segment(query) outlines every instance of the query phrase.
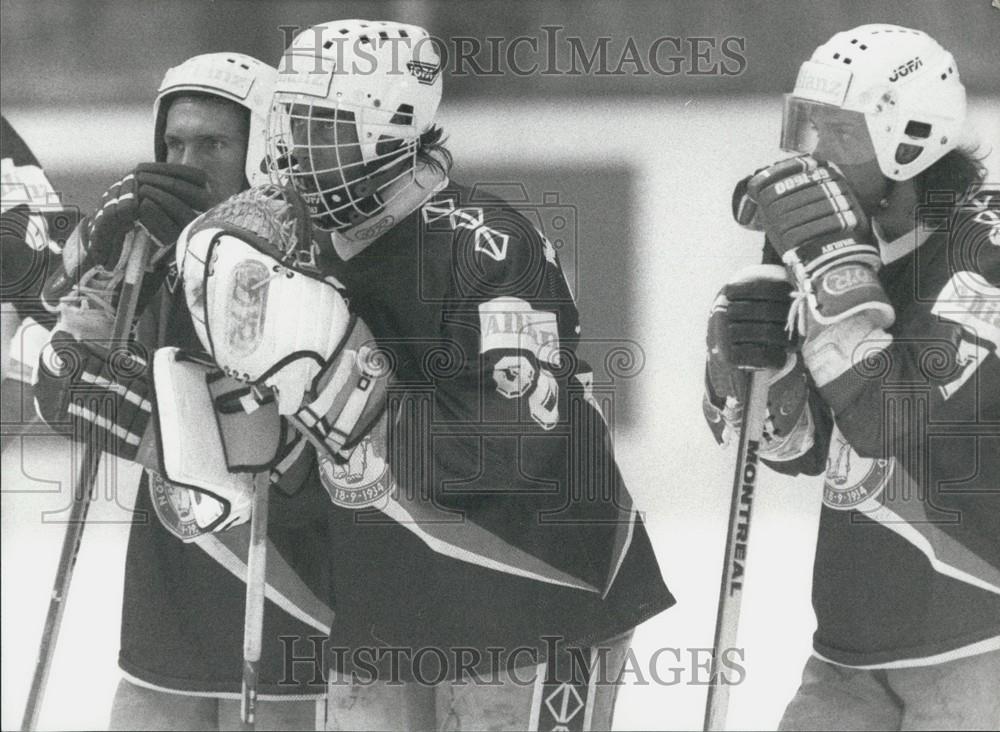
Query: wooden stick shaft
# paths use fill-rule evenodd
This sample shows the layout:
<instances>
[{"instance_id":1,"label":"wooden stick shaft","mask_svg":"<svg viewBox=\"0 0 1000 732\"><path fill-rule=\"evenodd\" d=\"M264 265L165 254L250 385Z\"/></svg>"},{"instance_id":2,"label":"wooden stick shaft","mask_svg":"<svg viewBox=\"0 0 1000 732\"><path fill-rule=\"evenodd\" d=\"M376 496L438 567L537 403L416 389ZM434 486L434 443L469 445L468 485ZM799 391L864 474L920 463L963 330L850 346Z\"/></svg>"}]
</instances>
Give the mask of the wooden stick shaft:
<instances>
[{"instance_id":1,"label":"wooden stick shaft","mask_svg":"<svg viewBox=\"0 0 1000 732\"><path fill-rule=\"evenodd\" d=\"M247 563L246 599L244 625L243 664L241 719L248 726L254 726L257 698L257 680L262 648L263 622L265 605L267 543L269 476L266 472L258 476L255 485Z\"/></svg>"},{"instance_id":2,"label":"wooden stick shaft","mask_svg":"<svg viewBox=\"0 0 1000 732\"><path fill-rule=\"evenodd\" d=\"M712 672L710 677L704 722L704 730L725 730L730 688L722 674L721 655L736 647L737 641L753 503L759 469L759 447L767 411L768 382L772 371L754 371L748 373L747 405L745 409L737 456L724 558L713 648Z\"/></svg>"},{"instance_id":3,"label":"wooden stick shaft","mask_svg":"<svg viewBox=\"0 0 1000 732\"><path fill-rule=\"evenodd\" d=\"M64 535L56 576L43 628L38 655L21 725L22 730L32 730L36 728L53 659L71 582L82 540L103 449L96 428L88 436L66 531ZM135 313L140 289L151 249L149 235L141 228L132 232L131 253L127 265L112 334L112 348L128 338Z\"/></svg>"}]
</instances>

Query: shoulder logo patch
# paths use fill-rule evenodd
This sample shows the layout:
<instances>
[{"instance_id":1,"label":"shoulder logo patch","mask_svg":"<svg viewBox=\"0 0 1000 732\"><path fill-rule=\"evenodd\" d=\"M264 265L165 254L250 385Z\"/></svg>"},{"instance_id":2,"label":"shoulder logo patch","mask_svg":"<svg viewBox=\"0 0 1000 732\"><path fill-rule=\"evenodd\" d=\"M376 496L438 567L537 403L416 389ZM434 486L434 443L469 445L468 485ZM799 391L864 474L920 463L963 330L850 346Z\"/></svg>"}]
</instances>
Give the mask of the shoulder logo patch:
<instances>
[{"instance_id":1,"label":"shoulder logo patch","mask_svg":"<svg viewBox=\"0 0 1000 732\"><path fill-rule=\"evenodd\" d=\"M496 231L484 226L480 226L475 231L475 251L480 252L490 257L496 261L502 261L506 258L509 239L509 235Z\"/></svg>"},{"instance_id":2,"label":"shoulder logo patch","mask_svg":"<svg viewBox=\"0 0 1000 732\"><path fill-rule=\"evenodd\" d=\"M474 236L474 251L485 255L498 262L503 261L507 255L510 235L484 225L484 212L482 208L456 208L451 198L427 203L422 209L422 217L425 225L446 217L453 230L463 229L472 231Z\"/></svg>"}]
</instances>

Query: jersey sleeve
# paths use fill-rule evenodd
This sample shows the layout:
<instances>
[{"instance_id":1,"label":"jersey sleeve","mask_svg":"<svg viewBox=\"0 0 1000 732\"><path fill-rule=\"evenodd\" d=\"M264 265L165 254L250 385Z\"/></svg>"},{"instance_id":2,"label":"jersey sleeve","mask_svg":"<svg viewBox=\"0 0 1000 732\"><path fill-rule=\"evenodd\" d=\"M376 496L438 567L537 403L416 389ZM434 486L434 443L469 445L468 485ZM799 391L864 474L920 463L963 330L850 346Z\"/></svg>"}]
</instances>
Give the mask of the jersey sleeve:
<instances>
[{"instance_id":1,"label":"jersey sleeve","mask_svg":"<svg viewBox=\"0 0 1000 732\"><path fill-rule=\"evenodd\" d=\"M577 308L552 244L520 214L499 204L454 211L450 292L442 312L443 344L452 351L447 364L431 375L434 383L431 500L436 506L464 518L510 546L580 580L589 588L606 588L612 582L631 537L635 513L615 461L609 430L590 393L591 371L577 356L580 328Z\"/></svg>"},{"instance_id":2,"label":"jersey sleeve","mask_svg":"<svg viewBox=\"0 0 1000 732\"><path fill-rule=\"evenodd\" d=\"M870 349L868 355L856 360L855 365L821 387L823 398L835 413L837 426L858 453L870 458L896 456L920 443L922 431L930 427L956 433L1000 422L1000 197L986 194L963 206L952 220L948 244L940 260L925 265L947 267L943 286L920 296L902 312L897 313L897 322L889 333L881 332L858 347Z\"/></svg>"},{"instance_id":3,"label":"jersey sleeve","mask_svg":"<svg viewBox=\"0 0 1000 732\"><path fill-rule=\"evenodd\" d=\"M467 366L465 399L480 408L483 422L516 423L522 433L542 433L552 430L565 415L565 400L570 379L586 367L575 359L580 332L579 317L575 302L552 244L517 212L503 206L476 208L467 214L476 220L474 228L458 227L454 238L453 303L446 311L448 341L460 345ZM471 417L470 403L452 405L456 412Z\"/></svg>"},{"instance_id":4,"label":"jersey sleeve","mask_svg":"<svg viewBox=\"0 0 1000 732\"><path fill-rule=\"evenodd\" d=\"M0 301L13 305L21 319L30 315L43 325L51 325L56 318L41 305L40 296L42 285L55 266L59 266L61 247L80 220L75 207L64 205L30 149L5 118L0 118L3 133L0 137L0 177L2 181L2 210L0 214Z\"/></svg>"}]
</instances>

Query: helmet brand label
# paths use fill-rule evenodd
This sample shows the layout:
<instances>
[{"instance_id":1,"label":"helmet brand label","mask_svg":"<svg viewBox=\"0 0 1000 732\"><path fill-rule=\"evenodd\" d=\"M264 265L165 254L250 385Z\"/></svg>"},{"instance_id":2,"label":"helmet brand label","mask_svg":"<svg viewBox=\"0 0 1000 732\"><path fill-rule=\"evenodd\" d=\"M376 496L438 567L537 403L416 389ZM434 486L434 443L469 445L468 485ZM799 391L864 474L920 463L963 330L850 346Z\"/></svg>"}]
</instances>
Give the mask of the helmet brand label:
<instances>
[{"instance_id":1,"label":"helmet brand label","mask_svg":"<svg viewBox=\"0 0 1000 732\"><path fill-rule=\"evenodd\" d=\"M419 83L426 85L433 85L441 69L440 65L412 60L406 64L409 73L416 77Z\"/></svg>"},{"instance_id":2,"label":"helmet brand label","mask_svg":"<svg viewBox=\"0 0 1000 732\"><path fill-rule=\"evenodd\" d=\"M329 93L334 71L323 66L311 55L287 53L279 70L275 92L284 92L326 98Z\"/></svg>"},{"instance_id":3,"label":"helmet brand label","mask_svg":"<svg viewBox=\"0 0 1000 732\"><path fill-rule=\"evenodd\" d=\"M849 264L830 270L822 280L822 286L830 295L839 296L856 289L872 285L875 281L874 273L870 268L860 265Z\"/></svg>"},{"instance_id":4,"label":"helmet brand label","mask_svg":"<svg viewBox=\"0 0 1000 732\"><path fill-rule=\"evenodd\" d=\"M923 63L919 56L918 56L897 67L889 78L889 82L895 82L922 67Z\"/></svg>"}]
</instances>

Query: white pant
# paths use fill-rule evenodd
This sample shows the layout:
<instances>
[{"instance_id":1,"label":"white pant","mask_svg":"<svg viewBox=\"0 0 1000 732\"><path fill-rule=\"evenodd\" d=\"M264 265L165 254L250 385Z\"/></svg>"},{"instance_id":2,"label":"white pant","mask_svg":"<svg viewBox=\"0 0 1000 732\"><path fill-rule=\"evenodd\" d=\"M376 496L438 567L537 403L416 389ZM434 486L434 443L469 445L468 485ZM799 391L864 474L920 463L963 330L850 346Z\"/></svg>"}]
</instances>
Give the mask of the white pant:
<instances>
[{"instance_id":1,"label":"white pant","mask_svg":"<svg viewBox=\"0 0 1000 732\"><path fill-rule=\"evenodd\" d=\"M624 666L632 635L630 631L589 650L589 676L573 678L566 668L556 668L554 677L547 679L548 663L514 669L514 677L503 671L476 682L465 675L460 684L451 681L430 685L416 682L382 681L352 684L332 677L328 683L326 730L437 730L444 732L464 730L541 730L564 729L570 731L611 730L614 703L619 686L615 683Z\"/></svg>"},{"instance_id":2,"label":"white pant","mask_svg":"<svg viewBox=\"0 0 1000 732\"><path fill-rule=\"evenodd\" d=\"M173 693L142 687L122 678L116 691L112 707L109 730L243 730L240 718L240 701L236 699L224 699ZM313 730L322 728L323 714L323 699L307 700L258 700L255 730Z\"/></svg>"},{"instance_id":3,"label":"white pant","mask_svg":"<svg viewBox=\"0 0 1000 732\"><path fill-rule=\"evenodd\" d=\"M868 670L836 666L812 656L806 664L801 685L785 712L780 724L780 730L1000 730L1000 651L994 651L935 665L909 668Z\"/></svg>"}]
</instances>

